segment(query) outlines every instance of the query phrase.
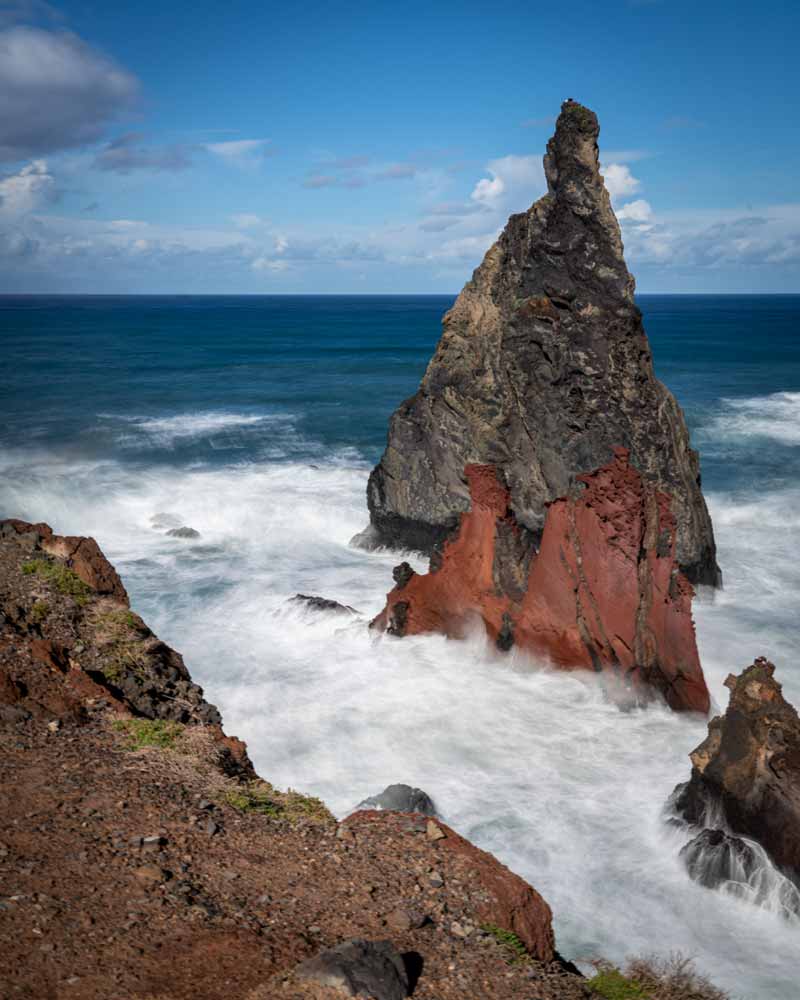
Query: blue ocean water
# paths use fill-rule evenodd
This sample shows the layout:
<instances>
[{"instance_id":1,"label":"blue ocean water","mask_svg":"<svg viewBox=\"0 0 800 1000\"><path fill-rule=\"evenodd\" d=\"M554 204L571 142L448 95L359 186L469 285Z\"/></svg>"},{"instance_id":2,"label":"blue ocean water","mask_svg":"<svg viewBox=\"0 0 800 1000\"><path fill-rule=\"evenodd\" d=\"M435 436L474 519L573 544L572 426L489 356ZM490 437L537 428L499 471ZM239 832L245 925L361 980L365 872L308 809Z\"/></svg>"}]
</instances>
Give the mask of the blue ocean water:
<instances>
[{"instance_id":1,"label":"blue ocean water","mask_svg":"<svg viewBox=\"0 0 800 1000\"><path fill-rule=\"evenodd\" d=\"M18 440L96 457L117 455L122 443L130 460L221 463L255 458L266 451L291 459L315 452L350 447L374 463L384 446L388 418L399 401L414 393L438 339L442 315L453 302L448 296L0 297L4 365L0 378L0 443ZM793 398L774 395L800 390L800 296L712 296L640 296L658 375L675 393L703 450L703 475L708 490L746 488L758 482L778 483L791 478L797 458L791 427L800 415ZM197 434L175 434L168 451L155 433L148 448L148 421L176 419L195 412L222 416ZM745 462L705 429L710 420L726 414L754 444ZM757 397L767 397L764 434L748 433L744 423ZM289 421L297 436L276 442L273 421ZM771 421L787 423L782 434L766 424Z\"/></svg>"},{"instance_id":2,"label":"blue ocean water","mask_svg":"<svg viewBox=\"0 0 800 1000\"><path fill-rule=\"evenodd\" d=\"M246 738L258 770L272 781L320 794L339 814L391 781L410 781L433 794L445 819L528 878L553 905L560 951L577 960L655 950L691 952L718 983L745 1000L788 1000L796 995L798 929L776 912L691 883L676 857L682 840L662 822L662 805L675 783L688 777L688 753L704 736L705 724L656 708L620 716L588 677L553 673L518 654L500 659L479 634L460 644L437 637L375 640L364 625L380 609L398 553L367 553L348 544L367 521L364 491L368 472L384 446L389 415L416 387L437 340L449 297L214 297L0 297L0 515L49 521L58 532L93 534L123 575L135 606L162 637L183 652L194 676L221 707L229 731ZM800 669L797 665L800 578L800 296L640 296L657 372L683 406L702 461L703 482L716 530L726 589L698 595L695 606L699 647L713 696L725 705L724 677L763 653L774 658L788 695L800 705ZM297 591L320 593L350 603L363 614L348 625L303 613L285 600ZM198 542L170 538L165 529L185 523L201 533Z\"/></svg>"}]
</instances>

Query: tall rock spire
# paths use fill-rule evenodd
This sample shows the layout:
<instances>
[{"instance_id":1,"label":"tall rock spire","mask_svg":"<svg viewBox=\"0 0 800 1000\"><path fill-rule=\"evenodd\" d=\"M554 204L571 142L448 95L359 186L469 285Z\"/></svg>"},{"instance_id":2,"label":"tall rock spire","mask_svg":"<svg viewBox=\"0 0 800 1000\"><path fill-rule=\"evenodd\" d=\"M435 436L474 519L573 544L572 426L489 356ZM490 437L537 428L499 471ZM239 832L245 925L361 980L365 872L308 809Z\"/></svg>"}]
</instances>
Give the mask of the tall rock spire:
<instances>
[{"instance_id":1,"label":"tall rock spire","mask_svg":"<svg viewBox=\"0 0 800 1000\"><path fill-rule=\"evenodd\" d=\"M534 556L542 536L548 504L580 488L580 477L609 464L618 445L628 450L631 464L645 484L668 495L674 522L675 559L690 582L720 583L712 526L701 491L698 455L691 447L683 413L672 395L655 377L650 349L633 295L634 281L626 266L619 228L599 169L596 114L570 99L564 103L544 159L548 192L527 211L513 216L444 319L442 336L416 395L399 406L391 420L386 451L369 478L368 501L374 542L432 553L455 531L471 503L466 465L493 465L507 490L516 524L529 535Z\"/></svg>"}]
</instances>

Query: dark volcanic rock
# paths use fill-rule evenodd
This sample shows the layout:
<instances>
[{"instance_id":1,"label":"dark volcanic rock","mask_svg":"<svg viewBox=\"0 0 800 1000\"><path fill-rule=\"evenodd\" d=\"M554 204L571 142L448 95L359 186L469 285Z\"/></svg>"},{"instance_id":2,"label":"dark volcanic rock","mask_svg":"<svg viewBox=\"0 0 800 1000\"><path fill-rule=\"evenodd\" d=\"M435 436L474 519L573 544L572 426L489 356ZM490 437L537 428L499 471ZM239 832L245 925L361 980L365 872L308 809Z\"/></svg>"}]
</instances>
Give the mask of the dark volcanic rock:
<instances>
[{"instance_id":1,"label":"dark volcanic rock","mask_svg":"<svg viewBox=\"0 0 800 1000\"><path fill-rule=\"evenodd\" d=\"M707 739L691 753L692 769L690 782L676 790L675 808L684 819L696 826L717 825L719 816L730 831L746 836L762 845L775 864L800 884L800 720L794 708L783 698L781 685L774 680L774 665L760 657L737 677L730 675L725 682L731 693L726 715L711 720Z\"/></svg>"},{"instance_id":2,"label":"dark volcanic rock","mask_svg":"<svg viewBox=\"0 0 800 1000\"><path fill-rule=\"evenodd\" d=\"M167 536L183 539L196 539L201 537L199 532L197 530L187 526L180 526L182 527L173 528L166 531Z\"/></svg>"},{"instance_id":3,"label":"dark volcanic rock","mask_svg":"<svg viewBox=\"0 0 800 1000\"><path fill-rule=\"evenodd\" d=\"M408 976L402 957L390 942L354 939L323 951L300 964L294 972L298 979L310 981L337 989L344 996L373 998L377 1000L404 1000L409 994Z\"/></svg>"},{"instance_id":4,"label":"dark volcanic rock","mask_svg":"<svg viewBox=\"0 0 800 1000\"><path fill-rule=\"evenodd\" d=\"M647 483L669 495L675 520L676 560L690 582L719 583L712 526L700 488L699 462L678 403L654 375L651 352L633 296L634 281L625 264L620 233L598 166L598 121L593 112L570 100L564 104L544 160L549 192L526 212L513 216L444 319L443 334L416 395L401 404L392 417L386 452L368 480L368 502L372 526L370 542L432 553L454 528L471 503L465 468L475 464L493 465L507 484L516 524L537 539L544 529L547 504L571 492L579 477L609 464L615 445L628 448L631 462Z\"/></svg>"},{"instance_id":5,"label":"dark volcanic rock","mask_svg":"<svg viewBox=\"0 0 800 1000\"><path fill-rule=\"evenodd\" d=\"M322 612L332 612L351 615L358 614L356 609L333 600L314 595L306 595L297 593L291 600L292 603L301 604L312 610Z\"/></svg>"},{"instance_id":6,"label":"dark volcanic rock","mask_svg":"<svg viewBox=\"0 0 800 1000\"><path fill-rule=\"evenodd\" d=\"M388 786L379 794L363 800L356 808L357 810L368 809L379 809L410 813L419 813L429 816L436 816L436 808L431 798L423 790L401 783Z\"/></svg>"},{"instance_id":7,"label":"dark volcanic rock","mask_svg":"<svg viewBox=\"0 0 800 1000\"><path fill-rule=\"evenodd\" d=\"M680 854L690 876L701 885L710 888L716 888L729 881L743 883L749 882L759 869L758 860L752 848L740 838L728 834L720 830L705 829L682 848Z\"/></svg>"}]
</instances>

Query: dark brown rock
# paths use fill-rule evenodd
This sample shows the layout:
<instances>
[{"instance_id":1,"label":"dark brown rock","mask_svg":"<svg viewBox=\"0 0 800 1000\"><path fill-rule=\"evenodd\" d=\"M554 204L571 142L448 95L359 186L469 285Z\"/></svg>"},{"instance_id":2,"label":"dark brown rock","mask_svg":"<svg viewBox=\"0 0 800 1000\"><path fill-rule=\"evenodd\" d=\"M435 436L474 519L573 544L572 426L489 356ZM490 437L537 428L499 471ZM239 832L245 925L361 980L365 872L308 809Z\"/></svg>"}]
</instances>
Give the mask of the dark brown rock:
<instances>
[{"instance_id":1,"label":"dark brown rock","mask_svg":"<svg viewBox=\"0 0 800 1000\"><path fill-rule=\"evenodd\" d=\"M721 816L732 833L749 837L762 845L775 863L800 885L800 720L794 707L784 699L781 686L774 678L775 665L760 657L738 676L730 675L726 681L731 696L725 714L711 720L707 739L691 753L692 771L689 783L678 788L675 803L678 813L691 824L698 826L714 825L715 818Z\"/></svg>"},{"instance_id":2,"label":"dark brown rock","mask_svg":"<svg viewBox=\"0 0 800 1000\"><path fill-rule=\"evenodd\" d=\"M297 593L291 600L292 603L303 605L310 610L320 612L329 612L352 615L358 614L357 610L347 605L344 605L334 600L315 595L307 595Z\"/></svg>"},{"instance_id":3,"label":"dark brown rock","mask_svg":"<svg viewBox=\"0 0 800 1000\"><path fill-rule=\"evenodd\" d=\"M544 528L548 503L570 493L580 477L610 463L615 445L624 446L645 481L669 496L674 517L677 562L690 582L719 583L713 530L700 487L699 459L690 444L683 413L671 394L655 377L649 344L633 297L634 281L625 264L620 233L598 165L598 121L593 112L570 100L564 104L544 160L549 192L527 211L513 216L444 319L442 336L417 393L398 407L391 420L386 452L370 477L367 493L374 543L432 553L447 538L471 503L465 467L479 463L496 467L507 484L516 524L537 539Z\"/></svg>"}]
</instances>

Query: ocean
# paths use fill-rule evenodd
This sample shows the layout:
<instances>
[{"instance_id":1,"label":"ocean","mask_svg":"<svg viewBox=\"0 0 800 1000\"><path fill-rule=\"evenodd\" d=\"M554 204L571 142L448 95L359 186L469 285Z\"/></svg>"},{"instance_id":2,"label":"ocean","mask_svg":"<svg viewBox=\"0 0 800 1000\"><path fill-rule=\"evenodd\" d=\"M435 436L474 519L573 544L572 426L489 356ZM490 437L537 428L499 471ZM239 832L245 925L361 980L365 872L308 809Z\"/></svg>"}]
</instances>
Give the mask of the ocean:
<instances>
[{"instance_id":1,"label":"ocean","mask_svg":"<svg viewBox=\"0 0 800 1000\"><path fill-rule=\"evenodd\" d=\"M662 808L675 784L689 777L688 753L705 737L705 723L656 706L623 714L604 700L593 676L553 673L517 652L501 657L479 634L459 643L435 636L398 639L369 635L365 624L381 607L399 554L355 549L348 541L366 525L365 479L385 444L388 416L418 386L452 297L208 297L0 297L0 515L47 521L60 533L93 535L119 570L137 609L160 637L182 652L194 678L222 711L227 731L245 739L258 772L273 783L320 795L339 816L392 781L414 783L432 795L444 820L528 879L552 905L559 950L580 963L599 955L617 962L634 953L683 951L719 985L741 1000L792 1000L797 994L800 925L779 915L776 904L759 905L691 883L676 855L685 838L665 823ZM800 296L640 296L657 372L683 406L702 464L703 485L715 526L725 589L697 594L695 613L701 657L716 704L727 704L724 678L763 654L773 659L788 697L800 707ZM320 594L358 608L355 620L313 614L286 601L297 592ZM166 536L166 528L185 524L201 534L193 541Z\"/></svg>"}]
</instances>

